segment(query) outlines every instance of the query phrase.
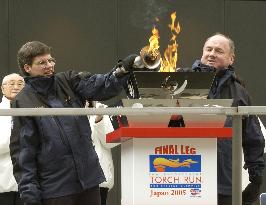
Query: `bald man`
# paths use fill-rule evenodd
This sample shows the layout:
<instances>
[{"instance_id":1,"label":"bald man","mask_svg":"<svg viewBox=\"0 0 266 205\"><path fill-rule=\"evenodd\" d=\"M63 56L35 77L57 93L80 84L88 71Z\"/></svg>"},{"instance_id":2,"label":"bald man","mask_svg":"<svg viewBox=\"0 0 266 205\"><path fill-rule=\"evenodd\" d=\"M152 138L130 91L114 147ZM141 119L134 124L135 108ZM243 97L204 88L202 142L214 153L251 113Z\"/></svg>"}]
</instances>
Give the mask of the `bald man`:
<instances>
[{"instance_id":1,"label":"bald man","mask_svg":"<svg viewBox=\"0 0 266 205\"><path fill-rule=\"evenodd\" d=\"M23 205L20 199L18 192L18 188L17 184L13 175L13 168L10 156L10 152L9 148L11 131L11 116L0 116L1 131L0 138L0 205ZM0 104L0 109L6 109L10 108L10 101L14 99L17 94L21 91L24 86L24 78L19 75L15 73L7 75L3 78L1 87L3 95L2 100Z\"/></svg>"},{"instance_id":2,"label":"bald man","mask_svg":"<svg viewBox=\"0 0 266 205\"><path fill-rule=\"evenodd\" d=\"M207 39L203 47L203 51L201 59L195 62L192 67L193 71L206 72L216 72L216 76L210 90L208 98L213 99L233 99L233 106L250 106L251 103L249 95L243 83L236 75L235 70L232 66L235 60L235 49L234 42L229 37L219 33L217 33ZM250 115L243 118L243 129L242 131L244 159L245 163L244 168L248 169L249 177L249 183L243 192L243 205L251 205L258 197L260 193L260 187L262 183L263 169L264 171L265 164L263 156L265 143L264 139L257 116ZM218 195L218 205L232 205L232 140L217 139L217 147ZM228 117L225 123L225 127L232 127L232 118Z\"/></svg>"}]
</instances>

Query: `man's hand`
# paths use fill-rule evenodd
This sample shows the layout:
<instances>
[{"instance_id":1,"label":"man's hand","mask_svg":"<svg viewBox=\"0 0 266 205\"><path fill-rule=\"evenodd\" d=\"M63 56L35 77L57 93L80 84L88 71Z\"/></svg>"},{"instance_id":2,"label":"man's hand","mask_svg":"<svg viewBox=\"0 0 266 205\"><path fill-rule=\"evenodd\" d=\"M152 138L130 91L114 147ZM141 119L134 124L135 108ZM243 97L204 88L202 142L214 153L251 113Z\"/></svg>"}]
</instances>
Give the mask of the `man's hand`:
<instances>
[{"instance_id":1,"label":"man's hand","mask_svg":"<svg viewBox=\"0 0 266 205\"><path fill-rule=\"evenodd\" d=\"M95 119L95 123L96 123L100 122L103 118L103 116L101 115L96 115ZM99 108L105 108L105 106L104 105L100 103L96 103L96 106L94 107Z\"/></svg>"},{"instance_id":2,"label":"man's hand","mask_svg":"<svg viewBox=\"0 0 266 205\"><path fill-rule=\"evenodd\" d=\"M121 61L122 65L125 69L127 71L132 71L134 62L137 56L136 54L132 54L128 56Z\"/></svg>"},{"instance_id":3,"label":"man's hand","mask_svg":"<svg viewBox=\"0 0 266 205\"><path fill-rule=\"evenodd\" d=\"M113 73L116 77L120 77L127 73L128 73L128 72L133 70L133 66L135 59L137 56L136 54L132 54L128 56L122 60L119 60L117 65L116 66L115 71L114 69Z\"/></svg>"}]
</instances>

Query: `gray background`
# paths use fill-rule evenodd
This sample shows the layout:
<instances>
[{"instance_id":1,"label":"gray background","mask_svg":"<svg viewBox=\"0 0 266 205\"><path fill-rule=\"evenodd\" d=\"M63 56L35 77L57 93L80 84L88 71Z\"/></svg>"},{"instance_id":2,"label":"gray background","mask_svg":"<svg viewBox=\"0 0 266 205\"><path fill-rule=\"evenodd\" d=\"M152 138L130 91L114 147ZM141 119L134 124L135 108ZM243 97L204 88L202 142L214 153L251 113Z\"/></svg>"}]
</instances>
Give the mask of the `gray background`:
<instances>
[{"instance_id":1,"label":"gray background","mask_svg":"<svg viewBox=\"0 0 266 205\"><path fill-rule=\"evenodd\" d=\"M266 91L266 82L265 78L266 72L265 64L266 56L266 1L212 0L81 0L0 0L0 77L12 72L18 72L16 60L16 54L21 45L28 41L39 40L53 47L53 55L57 58L56 72L72 69L79 70L88 70L93 73L101 73L109 71L115 64L117 60L133 53L138 53L141 48L147 44L156 16L161 20L156 24L161 36L160 43L162 53L170 39L170 33L167 26L170 22L170 15L173 11L177 11L177 19L181 26L181 33L177 36L179 47L179 56L178 67L189 67L196 59L200 58L203 44L206 38L217 31L227 34L236 42L236 61L235 66L239 75L245 79L254 105L265 105ZM110 194L109 203L115 205L120 204L119 168L120 164L120 147L113 149L116 169L116 185ZM264 124L266 124L266 118L262 117Z\"/></svg>"}]
</instances>

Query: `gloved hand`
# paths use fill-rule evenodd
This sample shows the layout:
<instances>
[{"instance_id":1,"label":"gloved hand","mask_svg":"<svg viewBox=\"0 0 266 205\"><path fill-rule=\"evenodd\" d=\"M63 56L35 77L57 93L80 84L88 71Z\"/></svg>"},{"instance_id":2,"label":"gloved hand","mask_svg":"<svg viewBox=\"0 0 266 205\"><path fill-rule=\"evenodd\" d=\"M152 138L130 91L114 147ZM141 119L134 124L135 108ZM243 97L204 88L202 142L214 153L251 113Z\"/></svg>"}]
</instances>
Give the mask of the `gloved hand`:
<instances>
[{"instance_id":1,"label":"gloved hand","mask_svg":"<svg viewBox=\"0 0 266 205\"><path fill-rule=\"evenodd\" d=\"M117 77L120 77L127 73L128 73L128 72L133 70L133 66L135 59L137 56L136 54L132 54L128 56L122 60L119 60L117 65L116 66L114 72L113 70L113 74Z\"/></svg>"},{"instance_id":2,"label":"gloved hand","mask_svg":"<svg viewBox=\"0 0 266 205\"><path fill-rule=\"evenodd\" d=\"M134 54L132 54L128 56L121 61L120 61L127 72L128 71L132 71L133 69L133 65L135 60L138 55Z\"/></svg>"},{"instance_id":3,"label":"gloved hand","mask_svg":"<svg viewBox=\"0 0 266 205\"><path fill-rule=\"evenodd\" d=\"M255 202L258 198L260 194L260 189L262 182L262 176L253 176L255 177L250 178L250 182L242 193L242 198L243 204L246 203L250 203Z\"/></svg>"}]
</instances>

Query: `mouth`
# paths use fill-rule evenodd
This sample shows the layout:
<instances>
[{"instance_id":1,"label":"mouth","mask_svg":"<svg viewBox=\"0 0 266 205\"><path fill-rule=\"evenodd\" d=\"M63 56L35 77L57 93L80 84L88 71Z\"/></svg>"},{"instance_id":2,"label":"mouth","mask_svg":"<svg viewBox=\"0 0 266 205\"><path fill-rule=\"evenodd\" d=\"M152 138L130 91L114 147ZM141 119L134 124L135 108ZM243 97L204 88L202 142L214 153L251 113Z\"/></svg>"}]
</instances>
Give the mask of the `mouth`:
<instances>
[{"instance_id":1,"label":"mouth","mask_svg":"<svg viewBox=\"0 0 266 205\"><path fill-rule=\"evenodd\" d=\"M52 70L51 70L44 72L45 77L46 76L50 76L53 75L54 71Z\"/></svg>"},{"instance_id":2,"label":"mouth","mask_svg":"<svg viewBox=\"0 0 266 205\"><path fill-rule=\"evenodd\" d=\"M216 63L216 61L212 60L208 60L207 63L208 64L212 65Z\"/></svg>"}]
</instances>

